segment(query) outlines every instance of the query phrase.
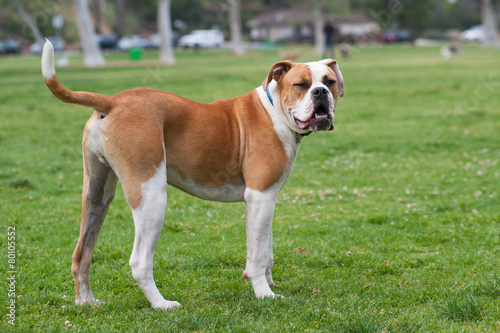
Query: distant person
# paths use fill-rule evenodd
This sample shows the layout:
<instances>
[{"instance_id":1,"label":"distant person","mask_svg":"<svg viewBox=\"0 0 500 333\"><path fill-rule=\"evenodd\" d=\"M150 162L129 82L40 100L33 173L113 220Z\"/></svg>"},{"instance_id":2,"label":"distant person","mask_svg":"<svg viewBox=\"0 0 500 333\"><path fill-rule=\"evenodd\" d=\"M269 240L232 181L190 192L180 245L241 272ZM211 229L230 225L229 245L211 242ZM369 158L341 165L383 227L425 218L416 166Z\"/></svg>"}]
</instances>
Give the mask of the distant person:
<instances>
[{"instance_id":1,"label":"distant person","mask_svg":"<svg viewBox=\"0 0 500 333\"><path fill-rule=\"evenodd\" d=\"M336 33L336 29L332 23L333 22L327 21L324 26L325 42L324 57L326 58L331 54L330 58L334 58L334 34Z\"/></svg>"}]
</instances>

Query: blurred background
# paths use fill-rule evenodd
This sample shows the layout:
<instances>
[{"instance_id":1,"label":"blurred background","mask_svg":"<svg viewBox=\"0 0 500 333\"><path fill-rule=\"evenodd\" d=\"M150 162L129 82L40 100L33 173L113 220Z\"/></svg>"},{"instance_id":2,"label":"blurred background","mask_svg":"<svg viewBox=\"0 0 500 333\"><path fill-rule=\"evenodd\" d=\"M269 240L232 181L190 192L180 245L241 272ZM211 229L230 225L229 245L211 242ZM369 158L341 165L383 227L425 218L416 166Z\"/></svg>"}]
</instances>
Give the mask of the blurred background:
<instances>
[{"instance_id":1,"label":"blurred background","mask_svg":"<svg viewBox=\"0 0 500 333\"><path fill-rule=\"evenodd\" d=\"M174 49L192 49L197 52L204 48L223 48L232 50L235 55L242 55L246 50L254 48L271 48L283 45L299 45L311 46L318 55L332 56L334 50L339 50L338 56L349 57L351 48L355 45L385 43L412 43L416 45L435 45L447 43L441 52L444 58L460 52L461 42L483 43L485 47L498 47L500 43L498 35L498 16L500 1L496 0L315 0L258 0L252 1L228 0L5 0L0 2L0 55L17 55L40 54L45 37L51 40L57 52L68 54L84 53L84 65L90 67L104 65L103 52L129 52L131 60L141 58L141 52L153 49L160 49L160 63L175 64ZM294 53L284 55L293 60ZM64 60L58 64L64 65Z\"/></svg>"},{"instance_id":2,"label":"blurred background","mask_svg":"<svg viewBox=\"0 0 500 333\"><path fill-rule=\"evenodd\" d=\"M17 312L20 332L58 332L72 325L74 330L106 332L242 331L255 332L500 332L500 134L500 68L498 28L499 0L26 0L0 0L0 223L18 229ZM263 81L273 63L285 59L307 62L330 56L338 59L345 81L346 95L339 101L334 132L312 134L303 141L294 169L280 195L273 224L277 292L286 296L283 300L256 301L251 294L248 282L240 278L245 264L245 225L243 210L233 205L200 201L170 187L167 218L155 256L155 277L160 289L182 303L183 308L168 313L152 311L134 281L127 263L132 249L134 226L123 191L118 190L94 252L92 272L96 294L105 304L100 307L74 307L70 256L77 241L82 189L81 132L92 110L59 102L45 86L40 71L40 54L45 37L55 46L58 77L68 89L92 91L107 95L142 86L167 91L202 103L245 94ZM7 280L7 260L0 260L0 270ZM10 302L7 293L0 293L0 302Z\"/></svg>"}]
</instances>

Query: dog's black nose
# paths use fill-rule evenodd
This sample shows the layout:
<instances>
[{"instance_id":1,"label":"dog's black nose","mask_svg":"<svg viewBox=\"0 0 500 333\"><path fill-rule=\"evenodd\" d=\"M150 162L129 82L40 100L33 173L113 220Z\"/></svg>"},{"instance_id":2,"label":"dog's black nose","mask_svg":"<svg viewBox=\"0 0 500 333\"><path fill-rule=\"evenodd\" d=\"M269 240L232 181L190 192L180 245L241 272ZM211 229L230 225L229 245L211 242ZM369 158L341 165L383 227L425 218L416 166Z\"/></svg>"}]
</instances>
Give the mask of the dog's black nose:
<instances>
[{"instance_id":1,"label":"dog's black nose","mask_svg":"<svg viewBox=\"0 0 500 333\"><path fill-rule=\"evenodd\" d=\"M312 92L311 92L314 98L319 98L324 97L328 95L328 90L326 88L322 87L317 87L313 89Z\"/></svg>"}]
</instances>

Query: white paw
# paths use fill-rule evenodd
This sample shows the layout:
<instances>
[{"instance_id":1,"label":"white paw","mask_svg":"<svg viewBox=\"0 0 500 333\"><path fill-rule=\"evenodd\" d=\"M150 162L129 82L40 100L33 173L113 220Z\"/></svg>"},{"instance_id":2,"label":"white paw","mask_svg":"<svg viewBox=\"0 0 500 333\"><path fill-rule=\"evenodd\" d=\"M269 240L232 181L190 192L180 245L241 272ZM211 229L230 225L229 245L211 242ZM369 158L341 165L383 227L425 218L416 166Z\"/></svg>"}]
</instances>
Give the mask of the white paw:
<instances>
[{"instance_id":1,"label":"white paw","mask_svg":"<svg viewBox=\"0 0 500 333\"><path fill-rule=\"evenodd\" d=\"M273 292L269 293L256 293L256 297L260 299L271 298L275 299L279 299L284 298L284 296L279 294L276 294Z\"/></svg>"},{"instance_id":2,"label":"white paw","mask_svg":"<svg viewBox=\"0 0 500 333\"><path fill-rule=\"evenodd\" d=\"M166 301L166 300L158 304L151 306L156 309L161 309L165 310L181 307L181 304L175 301Z\"/></svg>"}]
</instances>

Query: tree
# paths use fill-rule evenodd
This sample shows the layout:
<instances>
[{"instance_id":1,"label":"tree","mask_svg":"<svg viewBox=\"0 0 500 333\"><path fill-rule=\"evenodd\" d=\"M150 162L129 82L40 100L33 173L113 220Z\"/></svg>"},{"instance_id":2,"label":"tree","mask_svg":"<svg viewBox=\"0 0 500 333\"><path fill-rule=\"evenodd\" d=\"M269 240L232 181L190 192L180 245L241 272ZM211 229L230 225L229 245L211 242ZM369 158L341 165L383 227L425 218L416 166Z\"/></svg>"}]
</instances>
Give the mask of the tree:
<instances>
[{"instance_id":1,"label":"tree","mask_svg":"<svg viewBox=\"0 0 500 333\"><path fill-rule=\"evenodd\" d=\"M158 29L160 37L160 50L159 59L161 64L170 65L175 65L175 59L173 50L172 33L172 29L170 9L170 0L158 0Z\"/></svg>"},{"instance_id":2,"label":"tree","mask_svg":"<svg viewBox=\"0 0 500 333\"><path fill-rule=\"evenodd\" d=\"M87 0L73 0L73 7L77 23L78 31L82 47L84 59L84 66L87 67L105 66L105 62L98 44L98 40L93 27Z\"/></svg>"},{"instance_id":3,"label":"tree","mask_svg":"<svg viewBox=\"0 0 500 333\"><path fill-rule=\"evenodd\" d=\"M229 0L230 22L230 30L233 53L238 56L243 55L245 51L242 38L241 18L240 13L240 0Z\"/></svg>"},{"instance_id":4,"label":"tree","mask_svg":"<svg viewBox=\"0 0 500 333\"><path fill-rule=\"evenodd\" d=\"M314 35L315 53L319 55L324 55L326 48L325 42L324 25L324 18L322 12L321 4L318 0L315 5L313 10L314 24Z\"/></svg>"},{"instance_id":5,"label":"tree","mask_svg":"<svg viewBox=\"0 0 500 333\"><path fill-rule=\"evenodd\" d=\"M435 8L436 0L421 0L417 1L409 0L381 0L378 2L374 2L370 4L370 16L374 18L380 25L382 29L387 29L397 27L409 30L412 38L417 38L421 32L427 28L429 20Z\"/></svg>"},{"instance_id":6,"label":"tree","mask_svg":"<svg viewBox=\"0 0 500 333\"><path fill-rule=\"evenodd\" d=\"M117 37L119 38L123 37L124 33L124 17L125 7L124 0L116 0L116 18L117 22L116 29Z\"/></svg>"},{"instance_id":7,"label":"tree","mask_svg":"<svg viewBox=\"0 0 500 333\"><path fill-rule=\"evenodd\" d=\"M103 0L93 0L93 3L92 3L94 10L95 24L97 33L101 34L102 32L102 18L105 6L105 1Z\"/></svg>"},{"instance_id":8,"label":"tree","mask_svg":"<svg viewBox=\"0 0 500 333\"><path fill-rule=\"evenodd\" d=\"M498 27L498 23L496 17L495 10L491 0L481 0L481 16L485 34L483 42L483 47L500 47L500 40Z\"/></svg>"},{"instance_id":9,"label":"tree","mask_svg":"<svg viewBox=\"0 0 500 333\"><path fill-rule=\"evenodd\" d=\"M37 42L42 48L45 41L37 25L25 11L22 5L21 0L13 0L13 1L16 6L18 13L21 18L28 26L31 30Z\"/></svg>"}]
</instances>

